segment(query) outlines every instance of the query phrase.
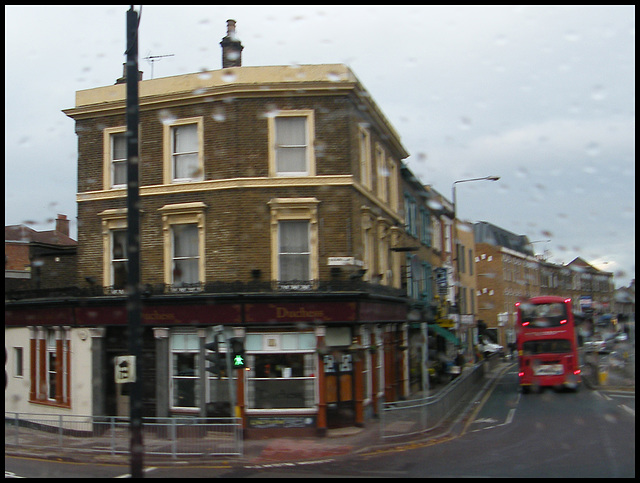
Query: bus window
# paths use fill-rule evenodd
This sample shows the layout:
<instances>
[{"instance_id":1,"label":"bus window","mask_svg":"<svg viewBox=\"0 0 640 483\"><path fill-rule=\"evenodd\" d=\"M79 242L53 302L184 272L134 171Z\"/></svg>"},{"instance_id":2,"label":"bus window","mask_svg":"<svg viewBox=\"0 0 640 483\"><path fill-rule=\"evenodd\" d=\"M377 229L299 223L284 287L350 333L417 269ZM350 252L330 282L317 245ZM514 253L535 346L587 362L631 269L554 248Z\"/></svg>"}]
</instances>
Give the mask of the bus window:
<instances>
[{"instance_id":1,"label":"bus window","mask_svg":"<svg viewBox=\"0 0 640 483\"><path fill-rule=\"evenodd\" d=\"M520 305L521 317L521 322L523 327L537 328L552 327L560 326L567 323L567 316L566 305L562 303L532 304L524 303Z\"/></svg>"},{"instance_id":2,"label":"bus window","mask_svg":"<svg viewBox=\"0 0 640 483\"><path fill-rule=\"evenodd\" d=\"M561 339L548 339L546 340L528 341L523 343L523 355L555 354L572 353L571 340Z\"/></svg>"}]
</instances>

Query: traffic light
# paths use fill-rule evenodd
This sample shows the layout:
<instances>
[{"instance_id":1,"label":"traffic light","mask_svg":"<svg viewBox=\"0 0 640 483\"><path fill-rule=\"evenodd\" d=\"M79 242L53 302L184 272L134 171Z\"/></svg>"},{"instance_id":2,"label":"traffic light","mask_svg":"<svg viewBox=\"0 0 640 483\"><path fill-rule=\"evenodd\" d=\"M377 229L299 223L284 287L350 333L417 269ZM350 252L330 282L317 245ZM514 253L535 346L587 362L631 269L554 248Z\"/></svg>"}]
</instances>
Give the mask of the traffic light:
<instances>
[{"instance_id":1,"label":"traffic light","mask_svg":"<svg viewBox=\"0 0 640 483\"><path fill-rule=\"evenodd\" d=\"M235 369L240 369L245 368L246 364L245 356L244 351L244 342L242 338L238 337L230 338L230 345L232 358L231 359L232 367Z\"/></svg>"},{"instance_id":2,"label":"traffic light","mask_svg":"<svg viewBox=\"0 0 640 483\"><path fill-rule=\"evenodd\" d=\"M205 359L213 364L206 367L206 371L214 374L221 378L223 374L226 374L227 367L226 366L226 360L225 355L220 353L218 350L218 341L216 336L213 342L205 344L205 349L213 353L206 353Z\"/></svg>"}]
</instances>

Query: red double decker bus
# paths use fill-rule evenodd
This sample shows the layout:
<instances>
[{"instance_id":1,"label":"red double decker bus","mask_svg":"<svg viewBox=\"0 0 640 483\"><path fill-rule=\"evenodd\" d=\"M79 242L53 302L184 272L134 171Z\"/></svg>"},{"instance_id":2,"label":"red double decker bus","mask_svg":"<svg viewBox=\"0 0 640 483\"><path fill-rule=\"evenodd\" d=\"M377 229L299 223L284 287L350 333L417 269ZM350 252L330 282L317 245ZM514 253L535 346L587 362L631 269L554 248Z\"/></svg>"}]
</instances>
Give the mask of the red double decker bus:
<instances>
[{"instance_id":1,"label":"red double decker bus","mask_svg":"<svg viewBox=\"0 0 640 483\"><path fill-rule=\"evenodd\" d=\"M577 390L581 380L574 320L571 303L571 299L553 296L540 296L516 304L517 318L516 331L519 362L519 382L524 393L532 389L546 386L565 387Z\"/></svg>"}]
</instances>

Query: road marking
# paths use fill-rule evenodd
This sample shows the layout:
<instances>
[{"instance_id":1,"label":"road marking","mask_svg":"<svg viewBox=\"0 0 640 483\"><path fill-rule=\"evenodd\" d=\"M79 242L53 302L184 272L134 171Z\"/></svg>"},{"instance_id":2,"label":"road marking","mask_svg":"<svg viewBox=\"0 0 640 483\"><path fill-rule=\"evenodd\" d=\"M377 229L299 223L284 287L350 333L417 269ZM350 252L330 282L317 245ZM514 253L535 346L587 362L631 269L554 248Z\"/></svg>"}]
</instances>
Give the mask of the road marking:
<instances>
[{"instance_id":1,"label":"road marking","mask_svg":"<svg viewBox=\"0 0 640 483\"><path fill-rule=\"evenodd\" d=\"M635 417L635 410L623 404L621 404L620 407L631 415Z\"/></svg>"},{"instance_id":2,"label":"road marking","mask_svg":"<svg viewBox=\"0 0 640 483\"><path fill-rule=\"evenodd\" d=\"M514 408L510 409L508 413L504 423L499 424L485 427L473 430L470 432L478 432L499 427L505 426L512 423L515 415L516 409L519 403L521 397L521 393L519 393ZM481 418L472 422L475 423L480 423L484 422L489 423L497 422L497 420L490 418Z\"/></svg>"},{"instance_id":3,"label":"road marking","mask_svg":"<svg viewBox=\"0 0 640 483\"><path fill-rule=\"evenodd\" d=\"M26 477L19 476L12 472L5 470L5 478L24 478Z\"/></svg>"},{"instance_id":4,"label":"road marking","mask_svg":"<svg viewBox=\"0 0 640 483\"><path fill-rule=\"evenodd\" d=\"M479 423L494 423L498 422L498 420L491 418L480 418L473 421L474 424Z\"/></svg>"},{"instance_id":5,"label":"road marking","mask_svg":"<svg viewBox=\"0 0 640 483\"><path fill-rule=\"evenodd\" d=\"M297 462L281 462L260 464L244 465L243 467L246 469L262 469L277 468L298 466L309 465L313 465L327 463L335 461L334 459L326 459L322 460L301 461Z\"/></svg>"},{"instance_id":6,"label":"road marking","mask_svg":"<svg viewBox=\"0 0 640 483\"><path fill-rule=\"evenodd\" d=\"M505 421L506 422L502 424L504 425L511 424L513 420L515 414L516 408L512 408L509 412Z\"/></svg>"},{"instance_id":7,"label":"road marking","mask_svg":"<svg viewBox=\"0 0 640 483\"><path fill-rule=\"evenodd\" d=\"M143 468L143 473L146 473L151 471L157 469L156 467L145 467L147 468ZM116 476L113 478L131 478L131 474L127 473L122 475Z\"/></svg>"}]
</instances>

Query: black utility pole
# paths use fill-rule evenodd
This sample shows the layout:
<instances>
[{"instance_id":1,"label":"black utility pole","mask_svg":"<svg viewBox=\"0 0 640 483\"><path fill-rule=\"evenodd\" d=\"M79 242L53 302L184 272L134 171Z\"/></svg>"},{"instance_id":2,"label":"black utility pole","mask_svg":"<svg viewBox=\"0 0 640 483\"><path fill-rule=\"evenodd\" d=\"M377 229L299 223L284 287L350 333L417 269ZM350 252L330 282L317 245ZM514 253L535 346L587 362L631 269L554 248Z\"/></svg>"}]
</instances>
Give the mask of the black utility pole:
<instances>
[{"instance_id":1,"label":"black utility pole","mask_svg":"<svg viewBox=\"0 0 640 483\"><path fill-rule=\"evenodd\" d=\"M139 110L138 87L138 15L132 5L127 12L126 91L127 189L127 245L128 267L128 306L127 306L130 354L135 357L135 381L130 383L130 452L131 478L143 478L143 461L142 416L141 352L142 346L140 274L139 180L139 157L138 134Z\"/></svg>"}]
</instances>

